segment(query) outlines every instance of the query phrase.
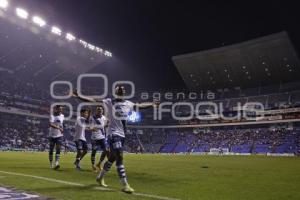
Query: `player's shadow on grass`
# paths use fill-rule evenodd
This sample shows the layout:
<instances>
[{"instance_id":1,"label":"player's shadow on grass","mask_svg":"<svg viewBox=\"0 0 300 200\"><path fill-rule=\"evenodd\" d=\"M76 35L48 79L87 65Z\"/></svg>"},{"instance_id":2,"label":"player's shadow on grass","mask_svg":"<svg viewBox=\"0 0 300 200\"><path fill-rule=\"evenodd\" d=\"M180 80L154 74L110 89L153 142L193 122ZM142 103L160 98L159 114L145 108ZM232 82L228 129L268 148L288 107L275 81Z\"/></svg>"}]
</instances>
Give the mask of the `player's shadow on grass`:
<instances>
[{"instance_id":1,"label":"player's shadow on grass","mask_svg":"<svg viewBox=\"0 0 300 200\"><path fill-rule=\"evenodd\" d=\"M83 172L81 173L86 173L87 172L92 173L91 170L85 169L77 170L75 169L61 168L57 170L53 170L53 171L62 172L73 172L71 171L79 173Z\"/></svg>"},{"instance_id":2,"label":"player's shadow on grass","mask_svg":"<svg viewBox=\"0 0 300 200\"><path fill-rule=\"evenodd\" d=\"M141 180L148 182L147 183L151 182L153 183L157 183L159 180L159 183L167 183L165 184L169 183L169 179L165 178L163 178L159 175L146 173L146 172L141 173L135 172L131 172L129 176L131 180L132 179Z\"/></svg>"},{"instance_id":3,"label":"player's shadow on grass","mask_svg":"<svg viewBox=\"0 0 300 200\"><path fill-rule=\"evenodd\" d=\"M199 166L203 169L208 169L210 167L208 166Z\"/></svg>"},{"instance_id":4,"label":"player's shadow on grass","mask_svg":"<svg viewBox=\"0 0 300 200\"><path fill-rule=\"evenodd\" d=\"M93 172L89 169L84 169L78 170L74 169L75 171L80 172L88 172L92 173Z\"/></svg>"}]
</instances>

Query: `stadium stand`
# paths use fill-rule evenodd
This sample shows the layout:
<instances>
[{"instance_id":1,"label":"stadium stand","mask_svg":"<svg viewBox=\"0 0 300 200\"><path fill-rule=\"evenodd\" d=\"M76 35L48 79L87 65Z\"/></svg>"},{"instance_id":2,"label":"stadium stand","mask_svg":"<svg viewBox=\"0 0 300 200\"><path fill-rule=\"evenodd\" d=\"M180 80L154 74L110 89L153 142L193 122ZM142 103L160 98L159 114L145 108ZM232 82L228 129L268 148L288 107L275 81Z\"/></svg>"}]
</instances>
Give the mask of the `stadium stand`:
<instances>
[{"instance_id":1,"label":"stadium stand","mask_svg":"<svg viewBox=\"0 0 300 200\"><path fill-rule=\"evenodd\" d=\"M266 68L274 74L274 78L269 79L266 70L254 72L266 67L259 55L254 54L252 46L258 45L256 51L263 55L266 48L271 52L267 60L282 63L288 62L292 67L299 63L298 58L294 54L286 33L283 32L240 44L187 55L175 56L173 60L186 83L188 90L184 91L185 98L181 99L175 98L170 102L187 101L194 105L207 100L198 95L196 99L188 99L189 91L200 93L199 88L208 89L216 95L212 102L223 104L225 110L224 115L229 116L236 114L236 107L239 102L243 105L248 102L261 102L267 110L279 112L267 114L266 124L261 128L259 124L252 126L245 124L241 128L230 124L247 122L243 119L239 121L218 119L205 121L196 118L184 121L175 120L167 113L163 113L163 119L159 121L153 120L153 111L141 111L143 120L137 123L130 123L130 128L127 134L126 147L127 152L172 153L209 153L211 148L228 148L231 153L288 153L299 154L299 124L293 121L300 119L300 110L287 111L279 109L296 108L300 106L300 83L296 76L298 68L293 69L293 75L284 71L279 64ZM40 35L21 29L22 33L31 40L38 38L47 45L37 45L33 48L14 39L7 40L7 34L14 38L15 26L10 25L6 22L0 22L5 24L6 30L0 30L0 40L5 47L12 47L22 43L21 47L14 50L17 58L7 54L7 49L0 48L0 132L0 149L5 150L17 149L46 151L48 147L48 118L50 111L50 104L57 100L52 99L49 93L49 82L56 80L68 80L74 83L74 78L79 73L88 70L101 63L105 62L107 58L101 57L91 61L91 54L82 52L65 44L61 46L53 44ZM73 138L74 120L66 122L65 131L65 139L70 146L70 150L75 149ZM240 55L239 59L234 61L234 66L230 66L225 61L227 56L237 57L234 52L238 49L251 55L250 59L246 62L240 60L246 55ZM185 106L178 106L175 113L179 116L186 116L190 114L189 108ZM287 120L282 123L289 123L292 127L276 128L271 128L277 124L276 120ZM88 94L97 94L99 88L93 85L84 88ZM55 94L67 95L68 90L63 86L55 88ZM65 70L64 65L74 65L78 59L80 53L80 64L74 69ZM142 91L138 91L133 99L138 102L145 101L141 97ZM199 113L205 115L206 109L212 109L211 105L200 108ZM205 125L204 130L197 132L193 127L188 125L199 126ZM72 99L66 100L73 105L74 111L79 103ZM167 100L163 95L168 91L158 91L163 101ZM62 56L67 58L51 64L51 60L56 60ZM278 61L274 55L278 54L282 55L283 60ZM50 63L53 74L49 74L47 69ZM220 123L227 123L231 126L218 127ZM274 45L281 45L281 50L274 50ZM205 67L199 71L198 65L202 63ZM249 73L251 73L251 81L247 79ZM48 50L47 57L43 55ZM146 129L145 124L151 125ZM187 63L193 63L187 67ZM281 79L277 78L281 74ZM232 77L232 82L228 77ZM218 62L214 62L215 58ZM74 74L74 70L78 73Z\"/></svg>"}]
</instances>

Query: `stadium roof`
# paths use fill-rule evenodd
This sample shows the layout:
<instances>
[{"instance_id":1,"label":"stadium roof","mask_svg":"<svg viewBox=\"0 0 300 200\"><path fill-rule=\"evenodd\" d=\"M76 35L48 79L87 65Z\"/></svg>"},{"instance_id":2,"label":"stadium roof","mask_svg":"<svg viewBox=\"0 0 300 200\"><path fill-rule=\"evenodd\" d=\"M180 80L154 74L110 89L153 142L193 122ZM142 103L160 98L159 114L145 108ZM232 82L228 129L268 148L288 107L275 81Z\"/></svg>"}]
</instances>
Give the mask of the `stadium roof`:
<instances>
[{"instance_id":1,"label":"stadium roof","mask_svg":"<svg viewBox=\"0 0 300 200\"><path fill-rule=\"evenodd\" d=\"M91 50L91 44L84 45L81 40L71 40L61 35L54 34L49 27L42 27L38 26L32 22L13 15L9 15L5 12L0 12L0 72L7 72L11 74L15 74L17 78L21 78L27 80L38 83L48 89L51 82L57 80L71 81L77 78L78 75L86 72L110 59L111 56L106 56L104 50L101 54L95 50Z\"/></svg>"},{"instance_id":2,"label":"stadium roof","mask_svg":"<svg viewBox=\"0 0 300 200\"><path fill-rule=\"evenodd\" d=\"M172 59L189 90L196 91L206 89L217 89L237 87L247 88L280 83L284 82L299 81L300 68L298 56L293 47L286 32L281 32L279 33L224 47L189 54L174 56Z\"/></svg>"}]
</instances>

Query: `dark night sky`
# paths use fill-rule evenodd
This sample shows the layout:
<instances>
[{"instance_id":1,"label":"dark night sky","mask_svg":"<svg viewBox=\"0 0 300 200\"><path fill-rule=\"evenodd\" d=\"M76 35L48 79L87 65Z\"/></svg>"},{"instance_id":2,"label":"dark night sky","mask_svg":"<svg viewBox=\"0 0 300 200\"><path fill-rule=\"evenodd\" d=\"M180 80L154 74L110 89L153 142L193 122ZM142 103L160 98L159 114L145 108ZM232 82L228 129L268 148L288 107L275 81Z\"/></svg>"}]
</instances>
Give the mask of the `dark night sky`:
<instances>
[{"instance_id":1,"label":"dark night sky","mask_svg":"<svg viewBox=\"0 0 300 200\"><path fill-rule=\"evenodd\" d=\"M51 24L58 24L65 30L71 31L78 36L104 48L109 49L117 60L119 79L127 72L141 87L152 89L157 88L180 87L183 83L176 69L171 60L171 56L223 46L286 30L289 34L298 52L300 48L300 31L298 23L300 16L296 1L272 1L206 1L142 0L87 0L83 1L75 0L15 0L13 4L22 5L32 13L34 12L42 16Z\"/></svg>"}]
</instances>

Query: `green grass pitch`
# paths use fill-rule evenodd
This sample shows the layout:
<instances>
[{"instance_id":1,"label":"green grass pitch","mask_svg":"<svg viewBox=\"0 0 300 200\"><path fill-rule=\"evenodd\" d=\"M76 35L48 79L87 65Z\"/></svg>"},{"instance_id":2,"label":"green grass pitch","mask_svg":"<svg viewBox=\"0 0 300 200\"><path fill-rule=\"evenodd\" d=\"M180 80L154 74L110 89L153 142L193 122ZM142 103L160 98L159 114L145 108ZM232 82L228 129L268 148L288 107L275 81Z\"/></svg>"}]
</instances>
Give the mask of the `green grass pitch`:
<instances>
[{"instance_id":1,"label":"green grass pitch","mask_svg":"<svg viewBox=\"0 0 300 200\"><path fill-rule=\"evenodd\" d=\"M80 200L87 199L115 200L154 199L163 200L174 199L187 200L191 199L200 200L300 200L300 158L292 157L241 156L208 156L186 155L141 155L125 154L125 165L129 182L136 191L136 195L127 194L120 192L120 185L115 168L114 166L106 177L106 183L114 190L106 191L100 190L95 180L96 174L91 171L90 160L89 153L82 162L82 167L84 170L79 172L74 169L73 164L75 154L69 153L66 155L62 154L61 161L61 169L58 171L50 170L48 162L48 154L46 153L0 152L0 185L11 187L39 194L43 196L58 199ZM65 182L79 184L79 186L39 179L38 177L44 177ZM2 173L9 172L36 176L34 177L29 177L12 174ZM155 195L150 197L146 195Z\"/></svg>"}]
</instances>

